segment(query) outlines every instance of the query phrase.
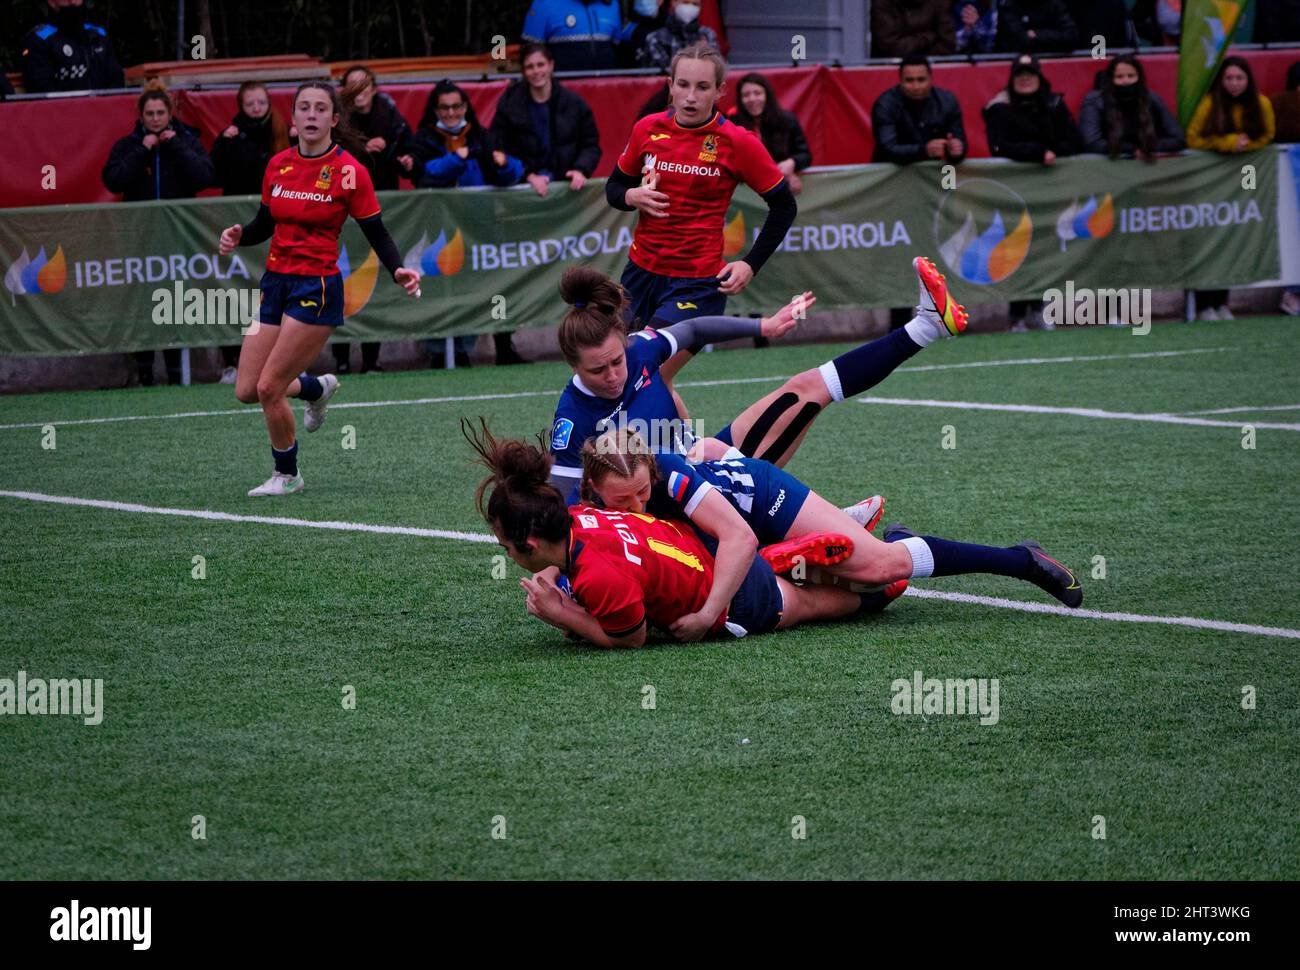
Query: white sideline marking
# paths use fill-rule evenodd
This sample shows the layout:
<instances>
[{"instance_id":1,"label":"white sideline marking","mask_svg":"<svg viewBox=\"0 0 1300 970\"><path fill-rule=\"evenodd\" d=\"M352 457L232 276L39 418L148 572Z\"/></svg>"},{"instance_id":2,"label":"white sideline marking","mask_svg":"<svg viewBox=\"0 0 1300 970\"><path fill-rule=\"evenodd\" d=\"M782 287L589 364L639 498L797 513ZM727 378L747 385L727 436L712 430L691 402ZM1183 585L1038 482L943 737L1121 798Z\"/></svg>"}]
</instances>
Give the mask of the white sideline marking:
<instances>
[{"instance_id":1,"label":"white sideline marking","mask_svg":"<svg viewBox=\"0 0 1300 970\"><path fill-rule=\"evenodd\" d=\"M949 401L930 399L905 399L864 396L856 399L859 403L1009 412L1037 414L1050 414L1142 422L1239 429L1243 426L1240 421L1225 421L1174 415L1108 411L1103 409L957 401ZM1250 422L1254 428L1293 431L1300 431L1300 424L1263 422Z\"/></svg>"},{"instance_id":2,"label":"white sideline marking","mask_svg":"<svg viewBox=\"0 0 1300 970\"><path fill-rule=\"evenodd\" d=\"M443 538L463 541L496 543L495 537L491 535L410 527L374 525L340 521L326 521L284 517L234 514L211 511L148 506L140 504L52 495L32 492L0 490L0 496L53 504L88 507L120 511L163 515L221 521L290 526L331 530L419 536L429 538Z\"/></svg>"},{"instance_id":3,"label":"white sideline marking","mask_svg":"<svg viewBox=\"0 0 1300 970\"><path fill-rule=\"evenodd\" d=\"M1192 354L1221 352L1234 349L1228 346L1118 355L1070 356L1051 358L1029 358L899 367L894 373L1000 366L1087 362L1105 360L1182 356ZM0 424L0 430L43 428L47 423L61 427L139 421L234 415L260 415L260 409L250 405L242 408L162 414L128 415L84 419L58 420ZM560 392L550 390L506 393L434 397L362 402L342 402L329 405L331 409L421 405L553 396L558 398ZM677 388L719 386L784 381L792 375L775 375L770 376L673 383Z\"/></svg>"},{"instance_id":4,"label":"white sideline marking","mask_svg":"<svg viewBox=\"0 0 1300 970\"><path fill-rule=\"evenodd\" d=\"M156 507L133 503L89 499L32 492L0 490L0 497L55 504L222 521L291 526L332 530L404 535L482 543L496 543L495 537L487 534L346 522L309 520L284 517L241 515L202 510ZM1186 617L1155 616L1122 612L1105 612L1079 609L1075 611L1064 606L909 587L904 594L925 599L938 599L1029 612L1122 622L1162 624L1284 638L1300 639L1300 630L1253 625Z\"/></svg>"},{"instance_id":5,"label":"white sideline marking","mask_svg":"<svg viewBox=\"0 0 1300 970\"><path fill-rule=\"evenodd\" d=\"M1205 415L1254 412L1300 410L1300 403L1290 405L1264 406L1244 406L1182 412L1177 413L1184 415Z\"/></svg>"},{"instance_id":6,"label":"white sideline marking","mask_svg":"<svg viewBox=\"0 0 1300 970\"><path fill-rule=\"evenodd\" d=\"M1083 609L1071 609L1062 605L1022 601L944 591L920 589L909 586L904 595L927 599L940 599L955 602L982 605L1025 612L1050 614L1122 622L1171 625L1283 638L1300 639L1300 630L1185 617L1144 615L1125 612L1106 612Z\"/></svg>"}]
</instances>

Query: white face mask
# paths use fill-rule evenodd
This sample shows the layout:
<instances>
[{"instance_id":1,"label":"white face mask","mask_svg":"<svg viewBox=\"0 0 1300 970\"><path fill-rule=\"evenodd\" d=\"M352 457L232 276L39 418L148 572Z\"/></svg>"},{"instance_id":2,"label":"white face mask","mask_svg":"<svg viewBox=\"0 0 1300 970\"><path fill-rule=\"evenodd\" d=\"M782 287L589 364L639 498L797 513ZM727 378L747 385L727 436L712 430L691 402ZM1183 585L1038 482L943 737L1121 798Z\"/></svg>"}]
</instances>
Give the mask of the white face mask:
<instances>
[{"instance_id":1,"label":"white face mask","mask_svg":"<svg viewBox=\"0 0 1300 970\"><path fill-rule=\"evenodd\" d=\"M675 9L675 15L680 22L684 24L689 24L695 22L698 18L700 11L700 6L697 4L678 4Z\"/></svg>"},{"instance_id":2,"label":"white face mask","mask_svg":"<svg viewBox=\"0 0 1300 970\"><path fill-rule=\"evenodd\" d=\"M635 12L642 16L649 17L653 17L657 14L659 6L658 0L636 0L634 7Z\"/></svg>"}]
</instances>

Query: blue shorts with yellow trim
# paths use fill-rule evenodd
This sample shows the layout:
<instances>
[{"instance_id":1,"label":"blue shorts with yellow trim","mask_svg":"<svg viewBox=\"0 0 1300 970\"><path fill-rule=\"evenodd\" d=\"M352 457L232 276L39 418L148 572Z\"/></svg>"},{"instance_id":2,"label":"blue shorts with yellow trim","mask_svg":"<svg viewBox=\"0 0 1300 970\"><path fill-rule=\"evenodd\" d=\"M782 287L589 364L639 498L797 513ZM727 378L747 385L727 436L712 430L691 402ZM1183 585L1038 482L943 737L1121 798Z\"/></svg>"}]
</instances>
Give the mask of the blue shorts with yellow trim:
<instances>
[{"instance_id":1,"label":"blue shorts with yellow trim","mask_svg":"<svg viewBox=\"0 0 1300 970\"><path fill-rule=\"evenodd\" d=\"M651 273L629 260L621 277L621 283L630 298L626 315L631 330L653 326L667 325L702 316L721 315L725 312L727 296L719 291L721 281L716 277L694 278L677 278Z\"/></svg>"},{"instance_id":2,"label":"blue shorts with yellow trim","mask_svg":"<svg viewBox=\"0 0 1300 970\"><path fill-rule=\"evenodd\" d=\"M726 622L726 628L734 637L763 634L775 630L783 614L784 602L777 578L769 563L757 554L742 583L728 606ZM716 556L717 539L697 529L697 533L710 554Z\"/></svg>"},{"instance_id":3,"label":"blue shorts with yellow trim","mask_svg":"<svg viewBox=\"0 0 1300 970\"><path fill-rule=\"evenodd\" d=\"M266 270L261 279L261 303L259 316L263 324L280 325L283 314L304 323L336 327L343 325L345 300L342 273L325 276L309 276Z\"/></svg>"}]
</instances>

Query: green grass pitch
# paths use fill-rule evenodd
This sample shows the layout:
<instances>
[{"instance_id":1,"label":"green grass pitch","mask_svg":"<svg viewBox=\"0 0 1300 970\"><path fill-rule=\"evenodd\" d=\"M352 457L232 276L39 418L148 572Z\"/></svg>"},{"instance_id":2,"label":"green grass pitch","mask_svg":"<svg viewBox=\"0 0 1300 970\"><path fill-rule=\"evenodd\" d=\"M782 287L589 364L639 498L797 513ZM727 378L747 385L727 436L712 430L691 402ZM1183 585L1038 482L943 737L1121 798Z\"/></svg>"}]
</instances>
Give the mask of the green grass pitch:
<instances>
[{"instance_id":1,"label":"green grass pitch","mask_svg":"<svg viewBox=\"0 0 1300 970\"><path fill-rule=\"evenodd\" d=\"M0 716L0 878L614 878L1294 879L1300 876L1300 639L1016 611L906 596L877 619L733 641L606 652L574 646L524 612L517 566L493 579L494 544L153 515L0 497L0 676L104 678L104 722L95 728L74 717ZM1237 423L1298 423L1300 411L1258 410L1211 416L1229 427L847 402L824 413L789 469L841 505L882 491L887 519L943 536L1002 545L1032 537L1083 575L1088 609L1300 628L1296 586L1300 507L1300 433L1260 427L1250 450ZM545 365L347 377L336 403L539 392L531 396L332 410L324 429L301 442L306 492L278 502L244 497L270 470L261 416L220 386L11 397L0 401L0 425L218 409L239 414L60 426L50 450L39 427L0 429L0 489L182 508L486 533L470 501L478 477L458 432L460 415L484 415L501 434L531 435L547 425L567 368ZM1146 414L1300 405L1300 328L1288 319L1159 326L1141 340L1118 328L965 337L926 349L911 367L1071 356L1102 360L899 371L871 393L882 397L1077 407ZM1000 679L1000 721L890 713L892 680L924 676ZM841 348L807 345L702 355L679 378L684 383L795 374ZM775 382L683 387L694 416L716 429ZM1004 579L971 577L919 582L925 588L1048 603L1039 590ZM193 816L206 818L206 840L192 839ZM193 556L206 557L206 579L192 579ZM356 688L356 709L343 709L343 685ZM642 709L643 686L655 687L656 709ZM791 838L794 816L806 819L806 839ZM1105 557L1106 578L1091 579L1095 556Z\"/></svg>"}]
</instances>

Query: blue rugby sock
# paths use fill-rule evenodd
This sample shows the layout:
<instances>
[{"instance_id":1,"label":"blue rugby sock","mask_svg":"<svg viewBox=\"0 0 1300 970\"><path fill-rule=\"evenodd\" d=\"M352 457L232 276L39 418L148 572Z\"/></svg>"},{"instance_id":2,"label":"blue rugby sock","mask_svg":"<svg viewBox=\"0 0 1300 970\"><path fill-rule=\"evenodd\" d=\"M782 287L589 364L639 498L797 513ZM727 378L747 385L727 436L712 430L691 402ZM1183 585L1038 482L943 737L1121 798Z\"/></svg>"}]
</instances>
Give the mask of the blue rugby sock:
<instances>
[{"instance_id":1,"label":"blue rugby sock","mask_svg":"<svg viewBox=\"0 0 1300 970\"><path fill-rule=\"evenodd\" d=\"M318 400L321 396L323 392L323 387L321 381L316 377L303 373L299 378L300 386L300 390L296 397L303 400L310 402Z\"/></svg>"},{"instance_id":2,"label":"blue rugby sock","mask_svg":"<svg viewBox=\"0 0 1300 970\"><path fill-rule=\"evenodd\" d=\"M821 366L820 370L834 401L840 401L861 393L881 382L900 365L923 348L904 329L899 329L839 356Z\"/></svg>"},{"instance_id":3,"label":"blue rugby sock","mask_svg":"<svg viewBox=\"0 0 1300 970\"><path fill-rule=\"evenodd\" d=\"M937 577L977 573L995 574L1026 580L1033 559L1028 550L1020 548L988 546L958 542L930 536L909 536L896 533L894 538L886 535L886 541L900 541L907 546L912 556L914 578Z\"/></svg>"},{"instance_id":4,"label":"blue rugby sock","mask_svg":"<svg viewBox=\"0 0 1300 970\"><path fill-rule=\"evenodd\" d=\"M296 457L298 452L298 444L296 440L290 448L282 451L272 447L273 458L276 471L290 476L297 476L298 470Z\"/></svg>"}]
</instances>

